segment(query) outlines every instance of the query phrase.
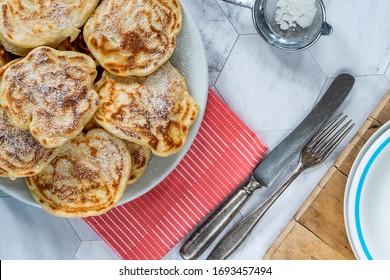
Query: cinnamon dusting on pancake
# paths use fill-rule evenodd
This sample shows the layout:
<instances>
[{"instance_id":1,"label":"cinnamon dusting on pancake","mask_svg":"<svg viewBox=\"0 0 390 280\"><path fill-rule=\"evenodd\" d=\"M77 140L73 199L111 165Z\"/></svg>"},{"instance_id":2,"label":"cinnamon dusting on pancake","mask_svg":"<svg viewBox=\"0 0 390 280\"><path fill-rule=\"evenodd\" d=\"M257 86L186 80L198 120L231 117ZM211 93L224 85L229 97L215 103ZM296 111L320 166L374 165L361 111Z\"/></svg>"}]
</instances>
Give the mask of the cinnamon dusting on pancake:
<instances>
[{"instance_id":1,"label":"cinnamon dusting on pancake","mask_svg":"<svg viewBox=\"0 0 390 280\"><path fill-rule=\"evenodd\" d=\"M94 56L105 69L111 73L120 76L146 76L153 72L170 58L174 50L176 42L176 37L180 31L182 26L182 13L181 8L177 0L164 1L158 0L137 0L133 1L117 0L106 0L97 8L85 25L83 35L86 43Z\"/></svg>"},{"instance_id":2,"label":"cinnamon dusting on pancake","mask_svg":"<svg viewBox=\"0 0 390 280\"><path fill-rule=\"evenodd\" d=\"M0 176L6 176L13 179L16 178L34 175L42 171L49 162L59 153L60 149L47 149L40 145L31 135L28 131L22 131L13 126L10 122L4 110L0 107L0 167L1 165Z\"/></svg>"},{"instance_id":3,"label":"cinnamon dusting on pancake","mask_svg":"<svg viewBox=\"0 0 390 280\"><path fill-rule=\"evenodd\" d=\"M67 143L59 154L48 166L45 170L37 175L25 179L33 196L44 208L48 212L61 217L84 217L101 214L109 210L118 202L127 186L127 180L130 173L131 165L131 157L124 141L119 139L102 129L93 129L86 134L82 133Z\"/></svg>"},{"instance_id":4,"label":"cinnamon dusting on pancake","mask_svg":"<svg viewBox=\"0 0 390 280\"><path fill-rule=\"evenodd\" d=\"M97 122L108 131L121 138L141 145L145 145L149 146L154 154L161 156L168 156L179 151L184 144L190 127L194 121L199 109L196 102L187 91L186 85L184 79L176 69L168 62L148 77L135 77L123 78L104 73L102 78L96 85L96 89L99 95L99 108L94 117Z\"/></svg>"},{"instance_id":5,"label":"cinnamon dusting on pancake","mask_svg":"<svg viewBox=\"0 0 390 280\"><path fill-rule=\"evenodd\" d=\"M30 129L31 134L44 146L48 148L59 147L78 134L92 117L97 108L98 97L93 88L93 82L96 76L96 66L92 59L86 55L74 52L62 52L46 47L40 47L29 53L27 57L10 66L4 73L0 88L1 104L9 116L13 125L22 130Z\"/></svg>"}]
</instances>

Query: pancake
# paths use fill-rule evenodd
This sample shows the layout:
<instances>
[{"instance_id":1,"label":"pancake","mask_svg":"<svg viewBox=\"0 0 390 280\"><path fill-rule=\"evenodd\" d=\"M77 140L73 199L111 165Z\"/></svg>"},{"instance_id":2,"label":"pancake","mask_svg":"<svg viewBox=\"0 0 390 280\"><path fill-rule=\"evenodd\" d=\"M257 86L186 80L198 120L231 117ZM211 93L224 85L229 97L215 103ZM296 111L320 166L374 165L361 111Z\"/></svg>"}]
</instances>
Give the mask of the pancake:
<instances>
[{"instance_id":1,"label":"pancake","mask_svg":"<svg viewBox=\"0 0 390 280\"><path fill-rule=\"evenodd\" d=\"M80 34L72 41L70 37L69 37L60 43L56 48L57 50L64 51L71 51L83 53L88 55L92 57L93 59L93 57L88 48L83 38L82 33L78 33Z\"/></svg>"},{"instance_id":2,"label":"pancake","mask_svg":"<svg viewBox=\"0 0 390 280\"><path fill-rule=\"evenodd\" d=\"M95 128L102 128L96 121L94 118L90 118L92 119L84 126L83 131L86 132Z\"/></svg>"},{"instance_id":3,"label":"pancake","mask_svg":"<svg viewBox=\"0 0 390 280\"><path fill-rule=\"evenodd\" d=\"M49 0L44 1L26 0L4 0L0 2L0 40L8 51L20 56L24 56L33 49L40 46L48 46L55 47L69 36L73 41L80 32L80 28L90 16L98 4L98 0L65 0L61 1Z\"/></svg>"},{"instance_id":4,"label":"pancake","mask_svg":"<svg viewBox=\"0 0 390 280\"><path fill-rule=\"evenodd\" d=\"M81 132L84 126L93 116L97 108L98 102L98 95L93 89L93 83L96 76L96 67L93 59L84 54L73 52L63 52L47 47L39 47L30 52L28 56L10 66L5 70L0 87L0 102L9 117L12 124L22 130L30 130L31 134L43 146L47 148L53 148L61 146Z\"/></svg>"},{"instance_id":5,"label":"pancake","mask_svg":"<svg viewBox=\"0 0 390 280\"><path fill-rule=\"evenodd\" d=\"M13 179L20 177L25 177L35 175L41 172L46 167L48 163L52 161L56 155L60 152L60 148L52 149L48 149L41 146L31 135L28 131L22 131L14 127L10 122L4 110L0 106L0 176L5 177L9 177Z\"/></svg>"},{"instance_id":6,"label":"pancake","mask_svg":"<svg viewBox=\"0 0 390 280\"><path fill-rule=\"evenodd\" d=\"M132 184L139 180L143 174L148 164L150 157L151 152L149 147L136 144L136 143L125 141L127 147L131 156L131 160L132 164L130 175L127 183ZM98 124L93 117L85 126L83 130L85 133L93 129L100 128L104 129Z\"/></svg>"},{"instance_id":7,"label":"pancake","mask_svg":"<svg viewBox=\"0 0 390 280\"><path fill-rule=\"evenodd\" d=\"M68 38L59 44L56 49L62 51L72 51L86 54L91 57L95 61L96 65L97 75L95 79L96 82L100 79L102 74L104 70L99 64L99 63L93 56L86 45L83 38L81 32L73 42L70 38Z\"/></svg>"},{"instance_id":8,"label":"pancake","mask_svg":"<svg viewBox=\"0 0 390 280\"><path fill-rule=\"evenodd\" d=\"M14 59L10 61L4 65L0 67L0 82L2 78L2 75L3 77L5 71L13 64L21 60L21 58L17 58L15 59Z\"/></svg>"},{"instance_id":9,"label":"pancake","mask_svg":"<svg viewBox=\"0 0 390 280\"><path fill-rule=\"evenodd\" d=\"M132 184L139 180L143 174L148 164L150 157L150 148L146 146L142 146L135 143L130 142L126 141L126 143L130 153L132 162L132 166L128 181L127 184Z\"/></svg>"},{"instance_id":10,"label":"pancake","mask_svg":"<svg viewBox=\"0 0 390 280\"><path fill-rule=\"evenodd\" d=\"M8 63L12 60L13 60L13 56L6 50L2 44L0 44L0 67L2 67Z\"/></svg>"},{"instance_id":11,"label":"pancake","mask_svg":"<svg viewBox=\"0 0 390 280\"><path fill-rule=\"evenodd\" d=\"M199 109L197 103L187 91L184 79L176 69L168 62L148 77L118 77L105 72L102 78L95 86L99 96L99 107L94 117L99 124L108 131L122 139L142 145L149 146L154 154L164 157L178 152L184 144L190 127L196 118Z\"/></svg>"},{"instance_id":12,"label":"pancake","mask_svg":"<svg viewBox=\"0 0 390 280\"><path fill-rule=\"evenodd\" d=\"M93 55L106 70L112 74L120 76L146 76L153 72L170 58L174 50L177 36L181 30L182 26L182 11L178 0L136 0L132 1L120 0L105 0L97 8L86 23L83 30L83 34L86 44Z\"/></svg>"},{"instance_id":13,"label":"pancake","mask_svg":"<svg viewBox=\"0 0 390 280\"><path fill-rule=\"evenodd\" d=\"M102 129L93 129L86 134L82 133L75 138L69 141L55 159L48 165L44 171L37 175L25 179L32 195L37 202L41 204L44 210L56 216L71 218L83 217L99 215L107 211L115 206L122 196L127 186L127 182L131 167L131 160L129 152L124 141L110 134Z\"/></svg>"}]
</instances>

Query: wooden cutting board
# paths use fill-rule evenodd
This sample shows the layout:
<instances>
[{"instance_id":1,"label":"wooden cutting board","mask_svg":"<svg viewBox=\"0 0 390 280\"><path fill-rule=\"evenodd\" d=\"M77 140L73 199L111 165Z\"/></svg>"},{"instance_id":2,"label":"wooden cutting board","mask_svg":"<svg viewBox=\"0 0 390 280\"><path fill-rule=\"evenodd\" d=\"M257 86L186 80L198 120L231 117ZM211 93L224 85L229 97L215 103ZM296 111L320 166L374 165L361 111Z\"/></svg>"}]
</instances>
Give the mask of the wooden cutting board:
<instances>
[{"instance_id":1,"label":"wooden cutting board","mask_svg":"<svg viewBox=\"0 0 390 280\"><path fill-rule=\"evenodd\" d=\"M385 123L390 120L390 89L375 109L370 115L350 142L318 184L294 217L288 224L265 254L263 259L289 260L287 259L302 260L314 259L327 260L356 259L350 246L345 229L343 211L344 193L349 172L356 157L363 146L373 133Z\"/></svg>"}]
</instances>

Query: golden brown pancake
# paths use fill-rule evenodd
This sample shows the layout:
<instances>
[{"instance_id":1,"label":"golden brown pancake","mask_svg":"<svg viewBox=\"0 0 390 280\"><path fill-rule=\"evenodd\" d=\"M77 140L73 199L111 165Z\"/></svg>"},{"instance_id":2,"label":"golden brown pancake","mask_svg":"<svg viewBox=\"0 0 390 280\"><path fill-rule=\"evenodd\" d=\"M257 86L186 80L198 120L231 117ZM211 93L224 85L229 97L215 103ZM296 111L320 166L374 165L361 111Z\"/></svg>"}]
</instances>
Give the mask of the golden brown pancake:
<instances>
[{"instance_id":1,"label":"golden brown pancake","mask_svg":"<svg viewBox=\"0 0 390 280\"><path fill-rule=\"evenodd\" d=\"M10 119L13 125L22 130L30 130L31 134L43 146L47 148L53 148L61 146L81 132L84 126L93 116L97 108L98 102L98 95L93 89L93 83L96 76L96 67L94 61L87 55L74 52L63 52L47 47L39 47L30 52L28 56L10 66L5 70L0 87L0 102Z\"/></svg>"},{"instance_id":2,"label":"golden brown pancake","mask_svg":"<svg viewBox=\"0 0 390 280\"><path fill-rule=\"evenodd\" d=\"M55 47L69 36L72 40L76 38L80 31L80 28L85 22L97 6L99 0L61 0L63 1L51 0L40 1L32 0L4 0L0 2L0 39L4 46L8 51L17 55L24 56L30 51L36 47L41 46L48 46Z\"/></svg>"},{"instance_id":3,"label":"golden brown pancake","mask_svg":"<svg viewBox=\"0 0 390 280\"><path fill-rule=\"evenodd\" d=\"M86 132L95 128L102 128L96 121L94 118L91 118L91 119L84 127L83 131Z\"/></svg>"},{"instance_id":4,"label":"golden brown pancake","mask_svg":"<svg viewBox=\"0 0 390 280\"><path fill-rule=\"evenodd\" d=\"M86 54L93 58L96 64L97 75L95 79L96 82L100 79L102 74L104 70L104 68L99 65L99 63L93 56L86 45L82 35L81 32L74 41L69 41L72 39L68 38L62 42L61 43L56 49L58 50L65 51L72 51Z\"/></svg>"},{"instance_id":5,"label":"golden brown pancake","mask_svg":"<svg viewBox=\"0 0 390 280\"><path fill-rule=\"evenodd\" d=\"M14 59L10 61L4 65L0 67L0 82L2 78L2 77L4 74L4 73L7 69L8 68L13 64L21 60L21 58L17 58L15 59Z\"/></svg>"},{"instance_id":6,"label":"golden brown pancake","mask_svg":"<svg viewBox=\"0 0 390 280\"><path fill-rule=\"evenodd\" d=\"M128 181L128 184L132 184L139 180L143 174L148 164L150 157L150 148L147 146L142 146L135 143L130 142L126 141L126 143L130 153L132 161L132 166Z\"/></svg>"},{"instance_id":7,"label":"golden brown pancake","mask_svg":"<svg viewBox=\"0 0 390 280\"><path fill-rule=\"evenodd\" d=\"M178 0L135 0L131 1L123 0L105 0L97 8L85 24L83 34L86 43L93 55L106 70L113 74L120 76L146 76L153 72L170 58L174 50L176 42L176 38L182 27L182 11Z\"/></svg>"},{"instance_id":8,"label":"golden brown pancake","mask_svg":"<svg viewBox=\"0 0 390 280\"><path fill-rule=\"evenodd\" d=\"M52 149L48 149L41 146L31 135L28 131L22 131L13 126L10 122L4 110L0 106L0 176L5 177L9 177L12 179L35 175L42 171L47 165L60 152L60 148Z\"/></svg>"},{"instance_id":9,"label":"golden brown pancake","mask_svg":"<svg viewBox=\"0 0 390 280\"><path fill-rule=\"evenodd\" d=\"M93 129L86 134L82 133L75 138L69 141L55 159L47 166L45 170L37 175L25 179L33 197L48 212L57 216L71 218L99 215L111 209L120 199L127 186L127 182L131 167L131 160L129 152L124 141L110 134L102 129Z\"/></svg>"},{"instance_id":10,"label":"golden brown pancake","mask_svg":"<svg viewBox=\"0 0 390 280\"><path fill-rule=\"evenodd\" d=\"M58 50L65 51L71 51L83 53L88 55L92 57L93 58L83 38L82 33L78 33L80 34L72 41L70 37L69 37L63 41L58 45L56 49Z\"/></svg>"},{"instance_id":11,"label":"golden brown pancake","mask_svg":"<svg viewBox=\"0 0 390 280\"><path fill-rule=\"evenodd\" d=\"M187 91L184 79L176 69L168 62L148 77L118 77L105 72L102 78L95 86L99 96L99 107L94 117L97 122L108 131L120 138L142 145L149 146L154 154L161 156L168 156L179 151L184 144L190 127L194 121L199 110L196 102Z\"/></svg>"},{"instance_id":12,"label":"golden brown pancake","mask_svg":"<svg viewBox=\"0 0 390 280\"><path fill-rule=\"evenodd\" d=\"M143 174L148 164L150 157L151 152L149 147L136 144L136 143L125 141L127 147L131 156L131 160L132 164L130 175L127 183L132 184L139 180ZM98 124L93 117L86 125L82 131L87 132L93 129L99 128L104 129L101 125Z\"/></svg>"},{"instance_id":13,"label":"golden brown pancake","mask_svg":"<svg viewBox=\"0 0 390 280\"><path fill-rule=\"evenodd\" d=\"M8 52L1 43L0 45L0 67L2 67L8 63L12 60L13 60L13 55Z\"/></svg>"}]
</instances>

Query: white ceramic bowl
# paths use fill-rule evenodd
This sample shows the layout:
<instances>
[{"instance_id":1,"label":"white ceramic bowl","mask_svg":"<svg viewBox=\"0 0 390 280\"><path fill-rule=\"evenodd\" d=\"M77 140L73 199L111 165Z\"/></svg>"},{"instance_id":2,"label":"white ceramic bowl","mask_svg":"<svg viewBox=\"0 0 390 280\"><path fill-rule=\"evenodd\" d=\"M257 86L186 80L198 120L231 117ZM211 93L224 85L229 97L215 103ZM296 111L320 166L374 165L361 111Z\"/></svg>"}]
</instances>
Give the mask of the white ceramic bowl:
<instances>
[{"instance_id":1,"label":"white ceramic bowl","mask_svg":"<svg viewBox=\"0 0 390 280\"><path fill-rule=\"evenodd\" d=\"M189 93L195 98L199 105L200 111L197 119L192 126L189 131L188 137L184 146L178 153L166 158L152 156L147 169L140 180L134 184L130 184L119 203L122 204L130 201L140 196L150 190L163 180L179 163L188 151L199 129L202 120L206 105L208 93L208 67L203 42L200 34L187 8L182 3L183 15L183 28L177 39L177 43L175 51L170 61L181 73L185 77ZM18 179L13 181L7 178L0 178L0 189L11 196L19 200L34 206L41 207L31 196L24 179Z\"/></svg>"}]
</instances>

